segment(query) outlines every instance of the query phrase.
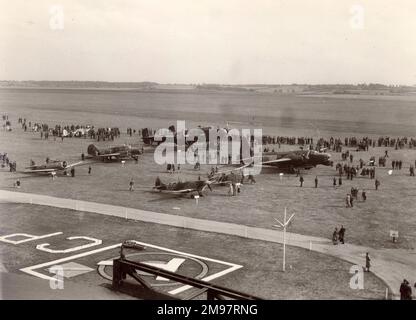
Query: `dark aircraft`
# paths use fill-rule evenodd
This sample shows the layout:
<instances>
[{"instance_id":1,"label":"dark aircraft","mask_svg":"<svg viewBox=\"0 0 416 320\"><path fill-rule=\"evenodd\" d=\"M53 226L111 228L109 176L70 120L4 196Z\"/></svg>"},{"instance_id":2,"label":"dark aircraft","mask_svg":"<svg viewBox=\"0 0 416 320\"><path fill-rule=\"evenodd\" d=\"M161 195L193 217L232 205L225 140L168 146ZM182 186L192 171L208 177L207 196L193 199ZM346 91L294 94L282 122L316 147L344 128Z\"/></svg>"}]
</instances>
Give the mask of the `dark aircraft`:
<instances>
[{"instance_id":1,"label":"dark aircraft","mask_svg":"<svg viewBox=\"0 0 416 320\"><path fill-rule=\"evenodd\" d=\"M137 161L139 155L142 154L142 149L137 147L133 147L130 145L124 145L102 148L100 149L93 144L92 144L87 147L87 152L89 156L95 159L99 159L103 161L108 161L115 160L117 161L131 159L136 159Z\"/></svg>"},{"instance_id":2,"label":"dark aircraft","mask_svg":"<svg viewBox=\"0 0 416 320\"><path fill-rule=\"evenodd\" d=\"M266 168L270 167L279 169L285 171L293 172L297 169L310 169L319 165L332 166L334 162L330 160L331 156L330 154L311 150L295 150L297 151L279 152L264 152L262 156L261 166ZM254 158L247 158L252 161ZM245 158L241 161L244 163Z\"/></svg>"},{"instance_id":3,"label":"dark aircraft","mask_svg":"<svg viewBox=\"0 0 416 320\"><path fill-rule=\"evenodd\" d=\"M155 141L155 137L150 129L146 128L143 128L141 133L143 142L147 145L158 145L163 141Z\"/></svg>"},{"instance_id":4,"label":"dark aircraft","mask_svg":"<svg viewBox=\"0 0 416 320\"><path fill-rule=\"evenodd\" d=\"M142 139L144 144L146 145L153 146L157 146L161 144L162 142L166 142L166 137L161 135L160 140L156 140L155 135L152 134L150 129L146 128L145 128L143 129L142 130ZM173 140L175 151L177 150L177 131L176 133L175 128L172 124L172 126L170 126L168 130L170 131L173 136ZM185 139L184 144L185 142L185 150L187 150L189 146L193 144L197 139L194 139L194 141L190 141L189 142L187 132L188 134L188 130L185 130L184 139ZM169 132L165 132L166 134Z\"/></svg>"},{"instance_id":5,"label":"dark aircraft","mask_svg":"<svg viewBox=\"0 0 416 320\"><path fill-rule=\"evenodd\" d=\"M199 196L203 196L202 192L203 192L207 186L212 192L211 185L210 187L211 181L199 181L201 180L192 181L178 182L166 184L162 183L158 177L153 188L156 191L163 193L180 195L185 194L196 192Z\"/></svg>"},{"instance_id":6,"label":"dark aircraft","mask_svg":"<svg viewBox=\"0 0 416 320\"><path fill-rule=\"evenodd\" d=\"M83 161L71 164L69 164L65 161L53 160L49 162L41 165L33 165L28 167L27 166L25 171L22 172L25 173L42 173L55 174L58 172L67 170L71 168L72 167L79 165L83 163Z\"/></svg>"}]
</instances>

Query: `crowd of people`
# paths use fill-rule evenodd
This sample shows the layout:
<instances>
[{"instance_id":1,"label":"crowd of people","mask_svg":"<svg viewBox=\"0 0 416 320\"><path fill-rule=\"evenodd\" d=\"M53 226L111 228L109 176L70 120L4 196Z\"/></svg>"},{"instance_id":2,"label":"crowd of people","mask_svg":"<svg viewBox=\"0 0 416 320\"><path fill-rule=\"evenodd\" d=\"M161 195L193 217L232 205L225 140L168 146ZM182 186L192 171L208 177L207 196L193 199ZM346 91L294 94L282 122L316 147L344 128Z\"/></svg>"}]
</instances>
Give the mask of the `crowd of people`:
<instances>
[{"instance_id":1,"label":"crowd of people","mask_svg":"<svg viewBox=\"0 0 416 320\"><path fill-rule=\"evenodd\" d=\"M311 137L300 137L278 136L263 135L262 139L263 145L279 145L283 144L290 145L309 146L309 149L314 150L320 150L323 148L337 152L342 152L342 146L352 148L356 148L356 151L369 151L369 147L394 147L396 150L406 148L404 147L412 148L416 148L416 138L400 137L390 137L386 136L377 138L363 137L359 138L355 137L346 137L343 139L334 137L326 138L321 138L317 140L314 147L314 139Z\"/></svg>"},{"instance_id":2,"label":"crowd of people","mask_svg":"<svg viewBox=\"0 0 416 320\"><path fill-rule=\"evenodd\" d=\"M10 172L16 172L17 170L17 166L16 161L11 161L9 158L7 153L3 153L2 155L0 152L0 156L1 166L3 168L8 167Z\"/></svg>"},{"instance_id":3,"label":"crowd of people","mask_svg":"<svg viewBox=\"0 0 416 320\"><path fill-rule=\"evenodd\" d=\"M120 129L116 127L111 128L95 128L94 126L77 124L65 125L58 124L52 125L45 123L33 122L29 121L25 118L18 118L18 124L20 124L23 130L26 131L29 129L33 132L40 132L41 139L47 140L51 137L55 138L61 138L61 139L74 137L94 139L98 141L105 141L107 140L114 141L114 139L120 137Z\"/></svg>"}]
</instances>

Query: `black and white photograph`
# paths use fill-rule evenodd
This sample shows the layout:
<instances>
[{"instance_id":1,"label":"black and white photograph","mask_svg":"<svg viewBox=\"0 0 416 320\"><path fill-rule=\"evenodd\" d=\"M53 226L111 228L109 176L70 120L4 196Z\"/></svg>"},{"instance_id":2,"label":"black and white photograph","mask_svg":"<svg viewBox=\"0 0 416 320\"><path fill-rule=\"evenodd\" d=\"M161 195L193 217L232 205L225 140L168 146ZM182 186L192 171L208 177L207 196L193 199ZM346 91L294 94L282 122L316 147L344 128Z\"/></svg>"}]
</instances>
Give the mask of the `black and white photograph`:
<instances>
[{"instance_id":1,"label":"black and white photograph","mask_svg":"<svg viewBox=\"0 0 416 320\"><path fill-rule=\"evenodd\" d=\"M163 301L152 313L177 319L200 315L259 315L256 301L321 300L416 300L416 2L409 0L291 0L33 0L0 1L0 300L100 300ZM199 309L170 306L180 300L206 301Z\"/></svg>"}]
</instances>

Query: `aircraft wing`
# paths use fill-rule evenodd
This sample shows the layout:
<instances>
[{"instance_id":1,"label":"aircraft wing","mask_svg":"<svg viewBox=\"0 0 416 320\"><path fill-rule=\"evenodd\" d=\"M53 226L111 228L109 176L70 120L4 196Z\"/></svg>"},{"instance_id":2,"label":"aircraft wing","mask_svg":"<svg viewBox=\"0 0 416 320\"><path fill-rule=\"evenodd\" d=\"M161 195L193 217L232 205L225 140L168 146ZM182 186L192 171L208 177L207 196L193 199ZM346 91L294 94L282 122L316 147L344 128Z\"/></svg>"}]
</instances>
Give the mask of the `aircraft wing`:
<instances>
[{"instance_id":1,"label":"aircraft wing","mask_svg":"<svg viewBox=\"0 0 416 320\"><path fill-rule=\"evenodd\" d=\"M22 172L24 173L46 173L55 172L58 170L56 169L37 169L33 170L26 170Z\"/></svg>"},{"instance_id":2,"label":"aircraft wing","mask_svg":"<svg viewBox=\"0 0 416 320\"><path fill-rule=\"evenodd\" d=\"M231 181L228 180L224 181L212 181L211 184L216 185L226 184L230 184L233 182Z\"/></svg>"},{"instance_id":3,"label":"aircraft wing","mask_svg":"<svg viewBox=\"0 0 416 320\"><path fill-rule=\"evenodd\" d=\"M158 190L162 193L175 194L190 193L188 192L198 191L195 189L190 189L174 190L165 190L155 189Z\"/></svg>"},{"instance_id":4,"label":"aircraft wing","mask_svg":"<svg viewBox=\"0 0 416 320\"><path fill-rule=\"evenodd\" d=\"M118 156L121 154L119 153L112 153L108 154L103 154L95 155L98 157L105 157Z\"/></svg>"},{"instance_id":5,"label":"aircraft wing","mask_svg":"<svg viewBox=\"0 0 416 320\"><path fill-rule=\"evenodd\" d=\"M74 166L80 165L81 164L85 162L83 161L79 161L81 162L77 162L75 163L69 164L63 169L61 170L65 170Z\"/></svg>"},{"instance_id":6,"label":"aircraft wing","mask_svg":"<svg viewBox=\"0 0 416 320\"><path fill-rule=\"evenodd\" d=\"M266 164L277 163L291 161L294 159L288 158L281 158L279 159L273 160L262 162L262 164Z\"/></svg>"},{"instance_id":7,"label":"aircraft wing","mask_svg":"<svg viewBox=\"0 0 416 320\"><path fill-rule=\"evenodd\" d=\"M253 164L252 163L249 163L245 164L236 168L231 169L222 171L220 171L214 174L215 175L220 175L224 173L232 172L233 171L237 171L249 166Z\"/></svg>"}]
</instances>

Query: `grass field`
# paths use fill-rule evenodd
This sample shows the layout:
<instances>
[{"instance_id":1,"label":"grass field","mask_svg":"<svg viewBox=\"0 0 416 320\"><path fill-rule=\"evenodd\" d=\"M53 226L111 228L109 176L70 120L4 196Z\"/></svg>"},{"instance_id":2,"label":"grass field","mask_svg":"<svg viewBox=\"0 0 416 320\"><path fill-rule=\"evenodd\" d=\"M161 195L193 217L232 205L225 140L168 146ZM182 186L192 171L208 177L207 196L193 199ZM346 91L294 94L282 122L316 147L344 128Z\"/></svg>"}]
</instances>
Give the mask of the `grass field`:
<instances>
[{"instance_id":1,"label":"grass field","mask_svg":"<svg viewBox=\"0 0 416 320\"><path fill-rule=\"evenodd\" d=\"M376 174L382 185L376 193L374 189L374 181L367 178L357 178L352 181L344 180L342 187L332 187L332 179L336 169L329 167L318 167L306 172L304 188L300 188L298 179L293 175L286 175L281 179L275 173L266 173L256 177L257 185L243 185L241 194L236 197L227 197L227 188L219 187L200 200L198 205L191 199L184 197L174 197L150 192L156 176L167 182L190 179L196 179L210 170L208 165L199 172L194 171L190 165L182 166L181 173L172 175L165 172L165 167L157 166L154 162L152 153L147 153L140 157L139 165L128 161L123 168L120 163L92 163L92 175L87 174L87 166L76 167L76 178L60 177L54 181L49 177L24 175L17 173L2 172L0 178L0 187L10 190L17 177L21 177L22 185L20 191L46 194L61 197L107 203L167 213L269 228L274 224L274 217L281 218L285 205L290 213L297 213L290 228L291 232L330 238L335 227L346 226L346 241L375 248L399 248L414 249L416 244L415 229L414 198L416 194L416 179L409 176L408 167L416 158L416 150L395 150L389 149L390 159L403 160L405 168L388 176L388 168L377 168ZM52 141L40 140L38 134L17 130L10 132L1 132L0 143L3 149L9 153L10 158L17 161L19 171L32 159L39 163L43 162L46 156L71 161L79 161L80 155L91 141L87 139L71 139ZM367 202L356 201L353 209L345 208L345 196L353 186L362 189L367 189ZM360 157L367 161L372 154L376 156L384 154L385 148L370 148L369 152L353 152L356 163ZM391 229L399 231L399 241L395 243L390 242L389 233ZM135 181L135 192L128 192L128 183L132 176ZM319 181L319 188L315 189L312 182L317 174ZM335 163L339 162L340 154L333 154ZM129 137L123 136L119 141L129 141Z\"/></svg>"},{"instance_id":2,"label":"grass field","mask_svg":"<svg viewBox=\"0 0 416 320\"><path fill-rule=\"evenodd\" d=\"M48 157L76 163L91 142L101 146L139 142L139 136L130 137L124 134L127 127L138 129L144 127L161 128L175 123L176 119L186 120L188 125L206 124L224 126L227 122L236 127L263 127L263 132L276 135L324 137L399 136L412 136L415 131L414 97L318 97L275 96L270 94L176 92L166 93L83 90L1 89L0 94L0 110L12 120L13 128L11 132L0 131L0 152L7 152L11 160L17 161L17 170L22 171L32 158L39 165ZM190 165L181 165L181 173L168 174L163 166L155 165L151 149L140 157L139 163L128 162L123 166L119 163L92 163L92 175L87 175L88 164L77 167L75 178L61 176L54 180L47 176L32 176L0 169L0 188L118 205L177 215L269 228L275 223L274 218L281 219L285 207L296 216L288 231L295 233L330 238L335 227L346 226L346 241L376 249L387 248L416 249L416 219L414 201L416 194L416 178L409 176L408 166L416 160L416 149L370 148L369 152L356 152L352 150L355 166L360 158L366 161L372 156L378 157L388 150L390 156L386 168L376 168L376 174L381 183L380 190L374 191L374 180L359 177L334 188L332 184L335 168L319 166L304 173L305 180L304 187L300 189L298 178L293 175L280 176L269 170L256 177L257 184L242 186L242 192L236 197L227 196L227 187L216 187L197 203L187 197L173 197L150 192L158 175L164 182L194 180L210 171L211 166L202 166L201 171L194 171ZM329 257L292 248L294 255L288 259L297 273L278 273L278 266L272 263L281 247L262 242L148 224L128 222L115 218L65 211L65 218L53 208L36 207L33 214L27 214L25 206L1 208L1 233L12 232L15 227L41 231L54 229L61 226L70 232L92 233L108 241L139 235L158 244L192 251L196 248L214 257L222 257L245 265L244 285L235 288L271 298L382 298L384 289L375 278L368 292L350 292L338 283L349 284L348 264ZM67 124L90 124L100 127L120 127L123 133L121 138L111 143L103 142L98 143L89 139L41 140L39 133L25 132L17 126L17 117L25 117L28 121ZM3 264L12 261L17 265L7 265L13 269L20 263L29 265L39 258L23 250L15 253L2 249ZM345 197L352 187L367 190L367 202L355 201L353 209L345 208ZM403 160L404 168L389 175L391 160ZM231 286L239 283L236 273L220 280ZM389 234L390 230L399 230L398 243L392 243ZM135 192L128 192L128 183L133 176L135 183ZM339 153L331 153L335 164L341 161ZM23 186L17 190L12 187L18 177ZM314 188L314 176L319 178L319 188ZM282 145L281 151L298 147ZM273 287L263 287L269 281ZM11 259L3 258L18 254Z\"/></svg>"},{"instance_id":3,"label":"grass field","mask_svg":"<svg viewBox=\"0 0 416 320\"><path fill-rule=\"evenodd\" d=\"M281 272L282 246L272 243L216 234L127 220L115 217L63 209L31 205L21 205L0 203L0 235L21 232L38 235L62 231L61 235L33 242L16 245L0 242L0 252L1 262L9 272L18 273L18 269L65 257L65 254L54 254L40 251L35 249L36 244L48 242L53 249L63 249L68 247L68 242L65 238L71 236L87 236L102 239L102 246L109 246L127 239L132 239L189 253L242 265L244 267L212 282L268 299L383 299L385 287L382 281L372 274L364 275L364 290L353 290L349 288L351 264L329 256L298 248L290 247L287 252L287 272ZM71 282L88 287L107 286L111 283L99 276L95 270L82 275L70 278ZM118 248L103 253L74 260L76 262L95 269L98 261L118 256ZM207 263L211 272L215 272L218 265ZM82 240L72 240L71 245L83 244ZM45 273L45 268L38 270ZM153 251L150 247L145 251Z\"/></svg>"},{"instance_id":4,"label":"grass field","mask_svg":"<svg viewBox=\"0 0 416 320\"><path fill-rule=\"evenodd\" d=\"M249 128L262 128L265 133L279 135L307 136L377 135L413 136L415 131L416 115L414 111L416 96L398 96L318 95L305 96L234 92L212 92L188 90L175 90L163 92L152 92L129 90L85 90L63 89L0 89L0 111L14 116L15 120L19 117L38 122L69 124L92 124L96 126L125 128L129 127L137 129L145 127L166 128L177 120L186 120L189 125L207 124L225 126L228 121L231 126Z\"/></svg>"}]
</instances>

